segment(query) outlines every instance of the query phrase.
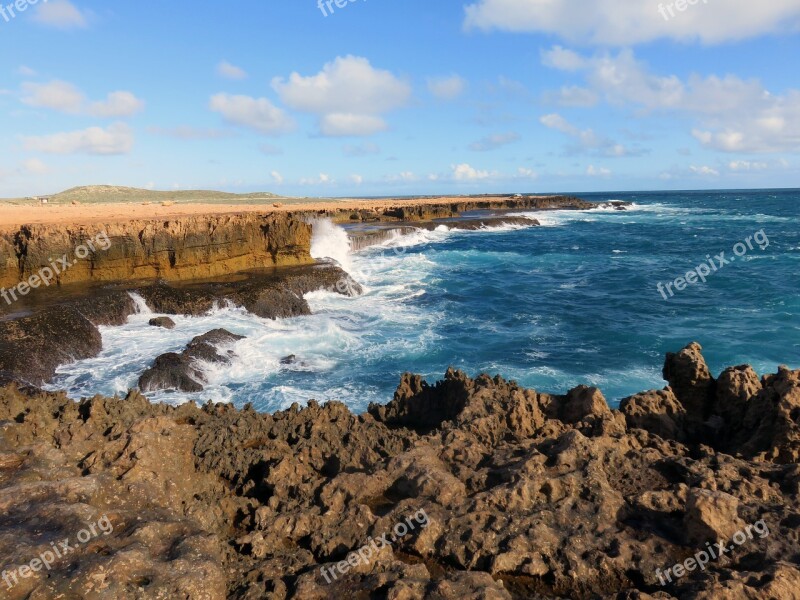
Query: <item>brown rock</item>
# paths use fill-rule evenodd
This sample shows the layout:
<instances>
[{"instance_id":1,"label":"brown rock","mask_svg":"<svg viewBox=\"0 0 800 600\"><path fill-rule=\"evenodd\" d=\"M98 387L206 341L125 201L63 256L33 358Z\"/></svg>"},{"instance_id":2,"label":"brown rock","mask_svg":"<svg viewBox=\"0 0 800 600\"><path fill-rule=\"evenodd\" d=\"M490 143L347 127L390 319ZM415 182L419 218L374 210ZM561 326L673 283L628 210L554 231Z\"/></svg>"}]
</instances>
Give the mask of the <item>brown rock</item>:
<instances>
[{"instance_id":1,"label":"brown rock","mask_svg":"<svg viewBox=\"0 0 800 600\"><path fill-rule=\"evenodd\" d=\"M664 379L668 381L676 397L686 410L686 417L689 421L702 422L709 416L712 408L715 382L702 355L702 347L697 343L693 342L676 354L668 352L663 371Z\"/></svg>"},{"instance_id":2,"label":"brown rock","mask_svg":"<svg viewBox=\"0 0 800 600\"><path fill-rule=\"evenodd\" d=\"M687 539L690 543L700 546L707 542L728 541L745 525L738 515L739 502L735 497L723 492L694 488L689 491L684 519Z\"/></svg>"}]
</instances>

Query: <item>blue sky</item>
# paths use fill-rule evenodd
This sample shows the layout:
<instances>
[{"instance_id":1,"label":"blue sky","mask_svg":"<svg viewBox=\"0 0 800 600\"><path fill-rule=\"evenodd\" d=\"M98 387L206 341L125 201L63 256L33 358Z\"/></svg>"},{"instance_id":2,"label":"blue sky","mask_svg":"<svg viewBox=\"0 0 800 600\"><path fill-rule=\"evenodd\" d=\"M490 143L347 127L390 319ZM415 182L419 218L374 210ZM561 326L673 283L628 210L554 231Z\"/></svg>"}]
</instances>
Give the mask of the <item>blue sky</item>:
<instances>
[{"instance_id":1,"label":"blue sky","mask_svg":"<svg viewBox=\"0 0 800 600\"><path fill-rule=\"evenodd\" d=\"M164 189L214 188L237 192L272 191L283 194L319 196L762 187L799 187L800 166L800 29L800 0L699 0L694 5L632 0L443 0L355 0L325 16L315 0L200 3L175 0L168 3L79 0L20 0L26 11L0 14L0 197L53 193L76 185L107 184Z\"/></svg>"}]
</instances>

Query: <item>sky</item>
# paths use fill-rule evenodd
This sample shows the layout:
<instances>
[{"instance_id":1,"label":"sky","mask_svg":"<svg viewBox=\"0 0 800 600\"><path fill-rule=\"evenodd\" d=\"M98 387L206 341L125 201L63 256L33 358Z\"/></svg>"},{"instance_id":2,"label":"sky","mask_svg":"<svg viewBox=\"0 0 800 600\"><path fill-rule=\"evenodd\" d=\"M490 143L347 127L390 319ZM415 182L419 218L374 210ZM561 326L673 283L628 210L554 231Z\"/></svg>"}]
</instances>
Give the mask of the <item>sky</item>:
<instances>
[{"instance_id":1,"label":"sky","mask_svg":"<svg viewBox=\"0 0 800 600\"><path fill-rule=\"evenodd\" d=\"M290 0L246 0L227 2L77 0L0 0L0 198L50 194L75 186L107 184L156 189L216 189L234 192L268 191L289 196L353 196L800 187L800 0L673 0L337 0Z\"/></svg>"}]
</instances>

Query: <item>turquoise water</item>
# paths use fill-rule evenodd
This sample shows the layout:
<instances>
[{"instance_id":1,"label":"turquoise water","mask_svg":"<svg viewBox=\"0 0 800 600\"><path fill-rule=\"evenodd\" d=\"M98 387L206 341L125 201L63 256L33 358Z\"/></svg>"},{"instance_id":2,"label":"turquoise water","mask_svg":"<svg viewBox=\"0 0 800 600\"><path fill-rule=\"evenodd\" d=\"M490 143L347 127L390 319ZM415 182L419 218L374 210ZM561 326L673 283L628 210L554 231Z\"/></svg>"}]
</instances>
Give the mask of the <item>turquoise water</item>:
<instances>
[{"instance_id":1,"label":"turquoise water","mask_svg":"<svg viewBox=\"0 0 800 600\"><path fill-rule=\"evenodd\" d=\"M157 394L154 399L170 402L211 399L254 404L258 410L274 411L297 401L341 399L356 410L364 410L370 401L388 402L402 373L411 370L435 381L451 365L471 373L497 373L538 390L561 393L581 383L599 386L613 405L631 393L664 386L661 371L665 352L678 350L690 341L700 341L714 373L729 365L750 363L760 372L773 372L780 363L800 368L800 191L753 191L582 194L591 201L624 200L636 203L629 211L556 212L536 213L543 226L471 232L446 231L420 232L356 254L346 254L343 232L327 227L315 253L336 258L367 288L363 297L347 298L319 292L308 296L315 315L275 322L259 319L235 308L223 308L201 318L178 317L178 327L170 332L145 326L150 314L134 315L126 326L103 329L104 351L99 357L62 368L53 387L67 387L72 396L124 393L158 353L179 350L193 337L218 326L248 337L233 348L239 356L231 367L206 370L211 383L206 392L197 395ZM672 282L711 258L717 268L707 279L664 299L656 284ZM279 359L293 353L301 362L286 369ZM729 262L720 268L714 258L722 251Z\"/></svg>"}]
</instances>

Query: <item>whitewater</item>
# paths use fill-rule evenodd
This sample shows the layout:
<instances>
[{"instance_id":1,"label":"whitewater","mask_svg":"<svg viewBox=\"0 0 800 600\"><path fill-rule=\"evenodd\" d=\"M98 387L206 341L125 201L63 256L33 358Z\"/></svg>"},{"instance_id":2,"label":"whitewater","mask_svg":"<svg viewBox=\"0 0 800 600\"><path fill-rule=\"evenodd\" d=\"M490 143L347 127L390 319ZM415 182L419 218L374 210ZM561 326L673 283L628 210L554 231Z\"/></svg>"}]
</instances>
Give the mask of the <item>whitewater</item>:
<instances>
[{"instance_id":1,"label":"whitewater","mask_svg":"<svg viewBox=\"0 0 800 600\"><path fill-rule=\"evenodd\" d=\"M789 357L800 367L800 234L797 191L597 194L585 196L594 201L623 200L633 203L629 210L562 211L517 214L539 219L541 227L506 226L476 231L453 231L445 227L392 234L382 245L353 252L346 229L323 220L314 223L312 257L336 261L362 285L365 293L353 298L323 291L306 295L313 315L274 321L258 318L233 305L217 306L203 317L171 316L177 325L172 331L147 326L154 315L141 298L135 296L137 311L123 326L101 327L103 350L97 357L61 366L48 389L65 389L74 399L95 394L125 395L160 353L181 351L192 338L219 327L246 337L231 346L236 356L231 366L201 365L209 384L199 393L158 392L146 394L151 400L175 404L188 401L250 403L259 411L281 411L296 402L340 400L358 412L373 402L387 403L404 371L420 373L433 382L451 365L469 372L497 374L543 391L562 393L578 384L597 385L613 404L632 392L664 386L660 371L664 354L695 340L704 345L711 369L749 361L761 372L770 372ZM665 303L654 284L679 277L711 251L726 247L762 228L772 240L770 248ZM283 364L282 358L295 355L294 364Z\"/></svg>"}]
</instances>

